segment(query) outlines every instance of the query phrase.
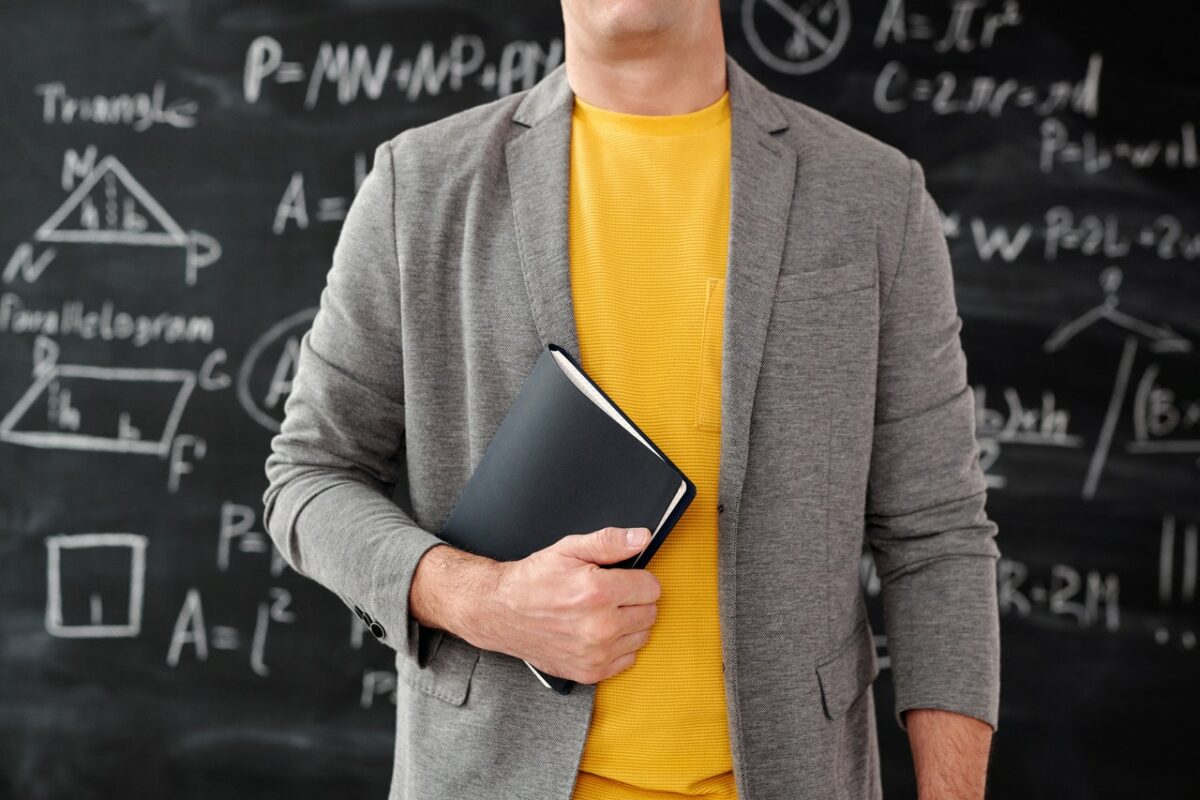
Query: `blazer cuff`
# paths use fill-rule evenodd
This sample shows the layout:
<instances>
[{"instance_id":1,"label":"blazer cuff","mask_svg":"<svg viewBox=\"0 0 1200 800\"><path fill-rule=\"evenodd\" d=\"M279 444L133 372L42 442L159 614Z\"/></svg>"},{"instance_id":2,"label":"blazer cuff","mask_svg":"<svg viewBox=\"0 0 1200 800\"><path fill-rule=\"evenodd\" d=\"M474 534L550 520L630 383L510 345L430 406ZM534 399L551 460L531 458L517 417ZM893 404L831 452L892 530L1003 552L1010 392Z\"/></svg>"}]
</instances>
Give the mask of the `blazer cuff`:
<instances>
[{"instance_id":1,"label":"blazer cuff","mask_svg":"<svg viewBox=\"0 0 1200 800\"><path fill-rule=\"evenodd\" d=\"M420 527L391 500L373 487L350 479L318 490L303 501L290 528L282 538L272 533L277 542L285 541L284 556L297 572L333 591L359 618L376 639L423 667L429 658L419 656L432 650L443 631L424 626L411 616L408 596L417 565L426 551L445 541ZM284 488L280 499L295 487ZM294 515L283 514L276 518L287 519Z\"/></svg>"},{"instance_id":2,"label":"blazer cuff","mask_svg":"<svg viewBox=\"0 0 1200 800\"><path fill-rule=\"evenodd\" d=\"M895 719L900 728L907 731L902 712L915 708L935 708L965 714L987 723L994 731L998 729L1000 675L999 624L996 601L995 559L985 555L952 555L930 559L897 576L883 588L885 625L895 696Z\"/></svg>"}]
</instances>

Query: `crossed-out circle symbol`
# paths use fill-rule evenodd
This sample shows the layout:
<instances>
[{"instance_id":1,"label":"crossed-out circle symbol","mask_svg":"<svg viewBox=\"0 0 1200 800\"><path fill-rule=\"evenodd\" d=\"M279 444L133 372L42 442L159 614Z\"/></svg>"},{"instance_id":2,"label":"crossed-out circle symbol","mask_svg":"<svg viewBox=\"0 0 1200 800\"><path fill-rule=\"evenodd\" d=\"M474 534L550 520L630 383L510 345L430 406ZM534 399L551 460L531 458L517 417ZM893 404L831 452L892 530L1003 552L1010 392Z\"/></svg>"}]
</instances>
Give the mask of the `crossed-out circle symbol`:
<instances>
[{"instance_id":1,"label":"crossed-out circle symbol","mask_svg":"<svg viewBox=\"0 0 1200 800\"><path fill-rule=\"evenodd\" d=\"M804 0L798 8L793 8L788 0L743 0L742 19L744 32L754 52L764 63L780 72L791 74L804 74L818 71L834 59L846 42L850 26L850 13L849 0ZM784 34L781 55L767 45L759 29L758 17L769 18L773 23L782 19ZM758 14L760 7L774 13ZM776 33L771 39L781 38Z\"/></svg>"}]
</instances>

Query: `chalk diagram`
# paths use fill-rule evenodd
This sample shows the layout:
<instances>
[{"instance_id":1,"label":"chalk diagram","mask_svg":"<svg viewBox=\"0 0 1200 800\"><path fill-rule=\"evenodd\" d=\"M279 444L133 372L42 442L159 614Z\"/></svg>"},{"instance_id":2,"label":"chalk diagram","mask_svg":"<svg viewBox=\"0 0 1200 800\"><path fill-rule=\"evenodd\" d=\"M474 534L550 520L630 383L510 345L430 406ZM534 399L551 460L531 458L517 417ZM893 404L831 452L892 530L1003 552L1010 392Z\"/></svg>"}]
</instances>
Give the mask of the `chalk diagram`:
<instances>
[{"instance_id":1,"label":"chalk diagram","mask_svg":"<svg viewBox=\"0 0 1200 800\"><path fill-rule=\"evenodd\" d=\"M753 52L767 65L784 74L806 74L818 71L830 63L839 53L847 40L851 22L849 0L805 0L797 7L793 7L790 0L744 0L742 6L742 27ZM771 44L764 38L763 31L771 32Z\"/></svg>"},{"instance_id":2,"label":"chalk diagram","mask_svg":"<svg viewBox=\"0 0 1200 800\"><path fill-rule=\"evenodd\" d=\"M1190 352L1191 343L1167 327L1154 325L1135 318L1117 309L1119 299L1117 294L1123 277L1122 269L1111 265L1101 272L1099 281L1104 294L1103 301L1077 318L1060 326L1044 343L1043 348L1047 353L1053 353L1063 348L1072 338L1098 321L1105 320L1149 340L1151 352Z\"/></svg>"},{"instance_id":3,"label":"chalk diagram","mask_svg":"<svg viewBox=\"0 0 1200 800\"><path fill-rule=\"evenodd\" d=\"M47 632L54 636L70 638L129 638L138 636L141 628L144 595L147 537L130 533L85 533L85 534L47 536L47 595L45 625ZM104 603L105 589L97 584L88 593L88 611L86 616L68 619L64 611L64 588L70 583L73 594L88 589L82 584L91 579L87 567L99 550L127 550L127 563L120 565L127 578L127 598L119 597L125 604L119 620L106 619Z\"/></svg>"},{"instance_id":4,"label":"chalk diagram","mask_svg":"<svg viewBox=\"0 0 1200 800\"><path fill-rule=\"evenodd\" d=\"M1149 341L1148 350L1157 353L1189 353L1192 348L1191 342L1167 327L1149 323L1118 310L1118 293L1123 277L1122 269L1114 265L1107 267L1101 272L1099 280L1104 296L1102 302L1075 319L1061 325L1042 344L1046 353L1055 353L1061 350L1075 337L1095 324L1104 321L1127 331L1102 426L1088 467L1081 497L1089 500L1094 497L1108 457L1129 386L1135 357L1141 338ZM1143 443L1132 442L1127 448L1127 452L1156 452ZM1195 446L1200 451L1200 443L1183 443Z\"/></svg>"},{"instance_id":5,"label":"chalk diagram","mask_svg":"<svg viewBox=\"0 0 1200 800\"><path fill-rule=\"evenodd\" d=\"M0 421L0 442L42 449L99 452L156 456L170 462L169 491L178 491L180 477L192 471L190 458L203 459L207 445L202 438L178 433L179 422L196 388L213 391L229 387L232 378L215 370L227 357L223 349L212 350L198 370L59 364L56 350L35 360L32 383Z\"/></svg>"},{"instance_id":6,"label":"chalk diagram","mask_svg":"<svg viewBox=\"0 0 1200 800\"><path fill-rule=\"evenodd\" d=\"M309 308L291 315L273 325L253 343L242 362L237 378L237 394L239 402L250 417L268 430L275 432L280 431L283 406L291 389L291 382L299 355L299 341L317 314L317 308ZM260 362L266 366L259 370Z\"/></svg>"},{"instance_id":7,"label":"chalk diagram","mask_svg":"<svg viewBox=\"0 0 1200 800\"><path fill-rule=\"evenodd\" d=\"M196 386L197 379L195 371L155 368L96 367L76 364L51 364L42 369L28 389L0 422L0 441L38 448L97 451L167 456L187 402ZM105 400L115 400L131 391L154 396L150 403L142 403L144 421L128 411L120 411L115 418L97 419L91 412L85 416L77 404L80 398L87 398L89 406L102 405ZM41 410L42 414L29 413L34 409Z\"/></svg>"},{"instance_id":8,"label":"chalk diagram","mask_svg":"<svg viewBox=\"0 0 1200 800\"><path fill-rule=\"evenodd\" d=\"M180 249L184 252L186 285L195 285L199 270L214 263L221 255L221 245L212 236L193 230L186 231L142 185L116 157L109 155L100 160L34 234L35 241L46 243L149 246ZM54 257L53 251L43 252L35 260L31 246L24 244L19 246L4 272L4 280L12 282L19 270L30 284L37 279Z\"/></svg>"}]
</instances>

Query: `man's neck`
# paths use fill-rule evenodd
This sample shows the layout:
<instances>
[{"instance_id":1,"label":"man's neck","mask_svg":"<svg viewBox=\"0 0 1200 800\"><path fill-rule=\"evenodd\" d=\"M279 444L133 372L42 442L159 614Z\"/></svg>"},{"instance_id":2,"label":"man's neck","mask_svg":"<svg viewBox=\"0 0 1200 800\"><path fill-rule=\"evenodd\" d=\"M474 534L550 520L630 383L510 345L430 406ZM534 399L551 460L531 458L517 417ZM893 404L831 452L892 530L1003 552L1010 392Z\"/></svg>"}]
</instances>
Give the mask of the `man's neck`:
<instances>
[{"instance_id":1,"label":"man's neck","mask_svg":"<svg viewBox=\"0 0 1200 800\"><path fill-rule=\"evenodd\" d=\"M727 87L724 43L718 18L716 25L703 25L671 42L613 42L590 39L584 34L573 35L569 28L566 39L566 73L570 87L582 100L598 107L625 113L651 115L681 114L704 108L719 99Z\"/></svg>"}]
</instances>

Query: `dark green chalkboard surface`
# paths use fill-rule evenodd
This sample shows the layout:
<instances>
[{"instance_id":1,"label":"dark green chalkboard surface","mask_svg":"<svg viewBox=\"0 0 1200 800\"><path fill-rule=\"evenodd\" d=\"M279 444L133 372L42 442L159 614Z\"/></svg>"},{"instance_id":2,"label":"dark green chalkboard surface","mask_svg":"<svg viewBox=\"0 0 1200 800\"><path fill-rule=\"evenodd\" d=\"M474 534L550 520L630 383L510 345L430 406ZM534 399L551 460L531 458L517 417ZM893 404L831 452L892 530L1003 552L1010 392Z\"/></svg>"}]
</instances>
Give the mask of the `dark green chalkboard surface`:
<instances>
[{"instance_id":1,"label":"dark green chalkboard surface","mask_svg":"<svg viewBox=\"0 0 1200 800\"><path fill-rule=\"evenodd\" d=\"M7 0L0 9L0 711L0 798L384 798L391 770L394 672L391 657L333 595L285 567L259 521L264 461L287 395L298 339L310 323L341 222L377 144L405 129L530 86L563 59L559 3L176 0ZM729 52L765 83L900 147L924 164L952 252L992 515L1000 525L1003 685L989 796L1004 799L1200 798L1200 58L1200 25L1190 3L1097 3L1078 0L742 0L722 3ZM886 797L915 796L907 743L894 723L876 576L865 557L862 571L885 668L876 684Z\"/></svg>"}]
</instances>

